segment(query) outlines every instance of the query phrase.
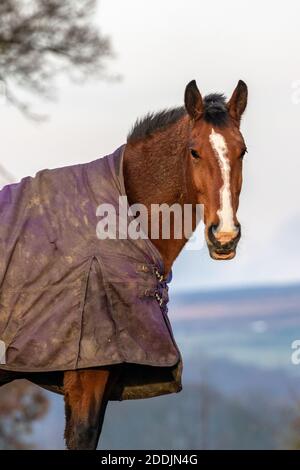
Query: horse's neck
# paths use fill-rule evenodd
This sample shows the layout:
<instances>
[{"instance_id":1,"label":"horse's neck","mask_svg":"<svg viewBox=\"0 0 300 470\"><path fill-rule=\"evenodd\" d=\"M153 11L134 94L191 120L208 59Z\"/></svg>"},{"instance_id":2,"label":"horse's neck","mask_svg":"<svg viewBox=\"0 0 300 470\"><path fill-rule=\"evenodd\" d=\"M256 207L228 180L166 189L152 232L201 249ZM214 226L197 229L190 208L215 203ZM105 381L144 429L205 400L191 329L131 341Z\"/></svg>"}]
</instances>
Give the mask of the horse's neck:
<instances>
[{"instance_id":1,"label":"horse's neck","mask_svg":"<svg viewBox=\"0 0 300 470\"><path fill-rule=\"evenodd\" d=\"M182 206L187 203L193 203L191 175L188 170L187 149L188 142L189 122L185 116L180 121L146 139L127 144L124 156L124 171L125 183L129 204L138 203L144 204L148 211L148 232L150 237L151 217L151 205L166 203L170 205L178 203ZM175 259L181 251L187 240L183 238L176 240L172 229L170 239L162 239L161 234L159 239L152 239L153 244L157 247L164 261L166 275L169 272Z\"/></svg>"}]
</instances>

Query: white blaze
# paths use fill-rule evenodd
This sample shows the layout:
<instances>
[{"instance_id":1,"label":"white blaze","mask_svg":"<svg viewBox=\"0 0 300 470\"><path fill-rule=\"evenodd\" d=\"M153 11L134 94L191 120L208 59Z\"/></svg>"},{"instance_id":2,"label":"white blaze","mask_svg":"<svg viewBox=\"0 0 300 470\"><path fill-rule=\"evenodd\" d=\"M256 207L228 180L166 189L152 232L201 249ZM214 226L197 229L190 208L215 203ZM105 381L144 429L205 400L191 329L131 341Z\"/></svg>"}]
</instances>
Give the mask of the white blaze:
<instances>
[{"instance_id":1,"label":"white blaze","mask_svg":"<svg viewBox=\"0 0 300 470\"><path fill-rule=\"evenodd\" d=\"M218 161L221 171L222 178L223 180L223 184L220 190L220 208L217 212L220 222L217 232L231 232L235 231L234 216L232 206L232 202L230 184L230 162L227 156L228 151L225 139L222 135L218 133L212 128L211 133L209 137L210 142Z\"/></svg>"}]
</instances>

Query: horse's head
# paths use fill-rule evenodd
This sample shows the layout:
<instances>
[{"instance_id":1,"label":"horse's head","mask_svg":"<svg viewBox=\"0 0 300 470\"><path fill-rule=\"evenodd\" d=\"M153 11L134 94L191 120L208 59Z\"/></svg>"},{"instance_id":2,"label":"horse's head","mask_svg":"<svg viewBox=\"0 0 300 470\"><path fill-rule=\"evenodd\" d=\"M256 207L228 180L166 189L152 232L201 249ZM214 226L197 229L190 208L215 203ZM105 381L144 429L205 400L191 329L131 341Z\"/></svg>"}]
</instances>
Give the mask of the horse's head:
<instances>
[{"instance_id":1,"label":"horse's head","mask_svg":"<svg viewBox=\"0 0 300 470\"><path fill-rule=\"evenodd\" d=\"M191 128L189 141L191 173L197 197L197 202L204 205L204 220L206 227L206 238L211 258L220 260L231 259L235 256L237 244L241 235L241 228L236 215L242 183L242 161L246 150L246 146L239 128L241 117L246 107L247 101L247 85L240 80L230 100L226 103L223 95L212 94L203 99L194 80L187 85L185 92L185 106L191 121Z\"/></svg>"}]
</instances>

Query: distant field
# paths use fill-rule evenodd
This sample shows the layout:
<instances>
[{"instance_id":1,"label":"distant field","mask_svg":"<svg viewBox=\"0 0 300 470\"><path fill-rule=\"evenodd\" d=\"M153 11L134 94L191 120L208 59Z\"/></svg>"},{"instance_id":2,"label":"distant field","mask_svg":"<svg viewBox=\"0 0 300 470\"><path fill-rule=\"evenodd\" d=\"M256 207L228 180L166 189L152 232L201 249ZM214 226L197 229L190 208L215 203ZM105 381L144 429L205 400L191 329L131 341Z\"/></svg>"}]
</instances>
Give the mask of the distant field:
<instances>
[{"instance_id":1,"label":"distant field","mask_svg":"<svg viewBox=\"0 0 300 470\"><path fill-rule=\"evenodd\" d=\"M291 364L291 344L294 339L300 339L300 285L271 288L254 288L228 291L204 292L174 295L170 307L170 316L177 341L182 351L184 362L184 391L177 395L134 402L110 403L100 448L170 448L259 448L279 448L292 447L294 441L293 422L300 413L300 367ZM49 395L52 401L52 408L47 418L35 428L40 447L63 447L62 435L63 429L63 408L61 398Z\"/></svg>"},{"instance_id":2,"label":"distant field","mask_svg":"<svg viewBox=\"0 0 300 470\"><path fill-rule=\"evenodd\" d=\"M175 296L170 309L170 317L176 319L173 323L177 340L185 351L186 357L193 359L200 351L211 358L221 358L231 360L241 364L246 364L271 369L281 367L293 375L300 375L300 369L291 364L291 342L300 337L300 285L294 285L277 288L257 288L226 291L186 294Z\"/></svg>"}]
</instances>

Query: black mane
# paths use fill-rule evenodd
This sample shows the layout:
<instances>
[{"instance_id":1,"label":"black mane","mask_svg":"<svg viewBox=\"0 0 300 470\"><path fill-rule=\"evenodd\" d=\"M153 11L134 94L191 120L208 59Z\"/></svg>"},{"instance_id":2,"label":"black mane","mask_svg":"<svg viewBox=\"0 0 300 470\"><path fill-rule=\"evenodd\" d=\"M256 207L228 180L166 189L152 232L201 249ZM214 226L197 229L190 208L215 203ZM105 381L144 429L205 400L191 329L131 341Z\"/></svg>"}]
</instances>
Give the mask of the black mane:
<instances>
[{"instance_id":1,"label":"black mane","mask_svg":"<svg viewBox=\"0 0 300 470\"><path fill-rule=\"evenodd\" d=\"M155 113L151 112L147 114L143 118L137 119L134 125L129 133L127 137L127 142L130 142L145 138L152 134L156 131L164 129L170 125L176 122L187 113L184 106L180 107L165 109Z\"/></svg>"},{"instance_id":2,"label":"black mane","mask_svg":"<svg viewBox=\"0 0 300 470\"><path fill-rule=\"evenodd\" d=\"M184 106L166 109L165 109L155 113L151 112L146 114L143 118L137 119L134 125L127 136L127 142L131 142L146 138L155 132L164 129L170 125L174 124L186 114L186 110ZM219 127L226 125L228 118L228 113L225 96L222 94L213 93L204 97L203 102L204 107L203 118L205 121Z\"/></svg>"},{"instance_id":3,"label":"black mane","mask_svg":"<svg viewBox=\"0 0 300 470\"><path fill-rule=\"evenodd\" d=\"M204 112L203 117L205 121L219 127L226 125L228 118L228 110L226 104L226 97L222 94L214 93L206 96L203 101L204 108Z\"/></svg>"}]
</instances>

